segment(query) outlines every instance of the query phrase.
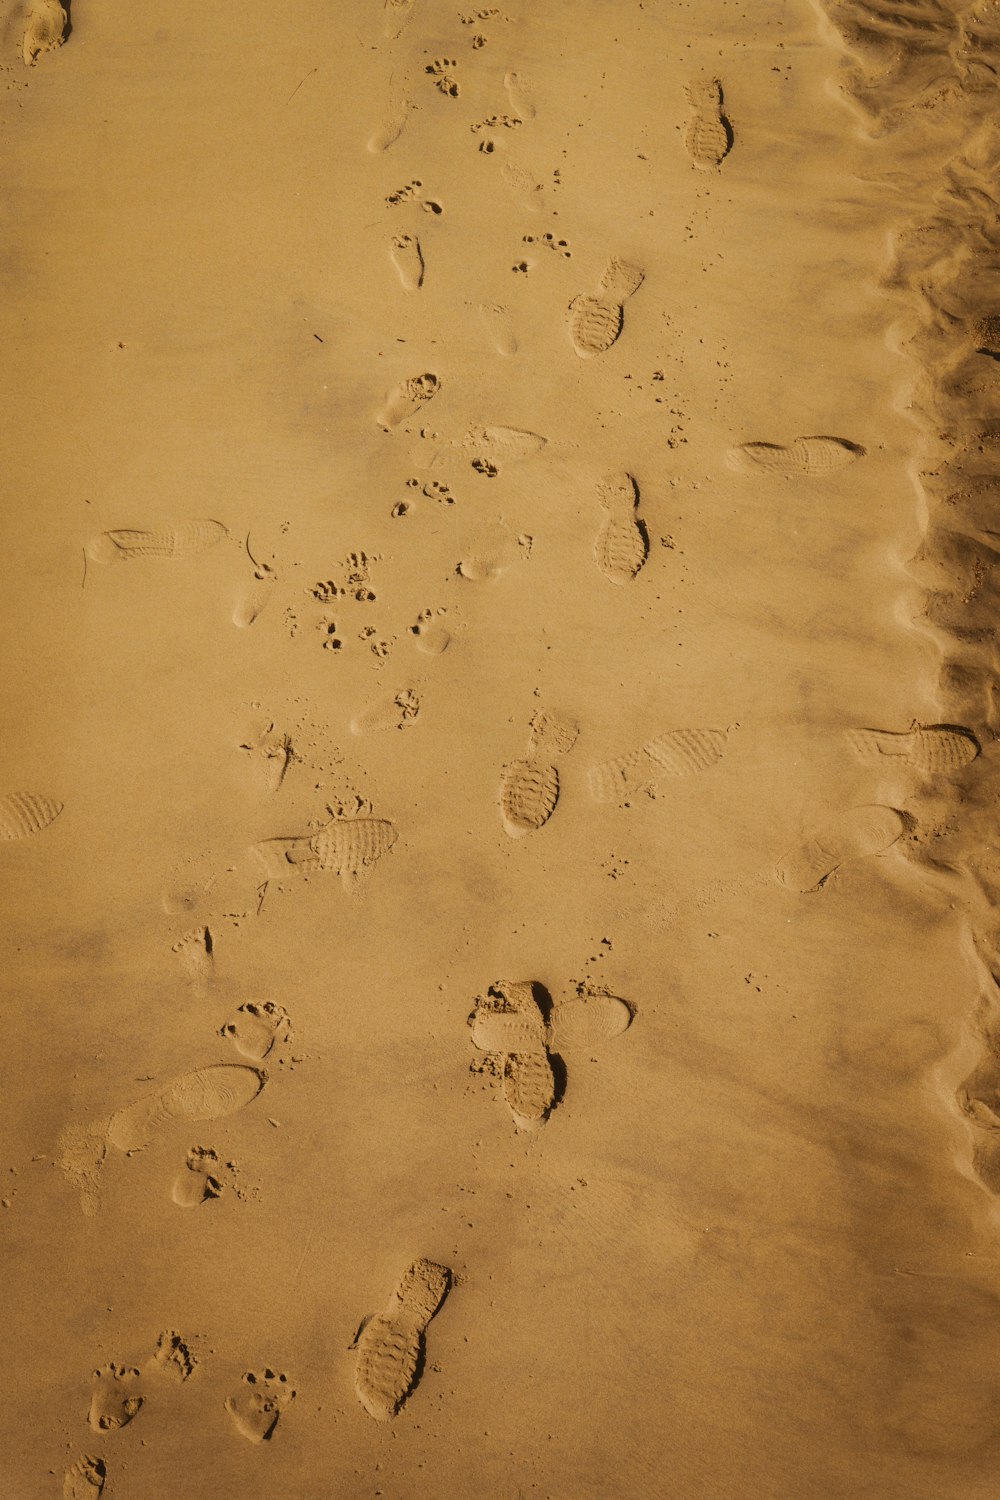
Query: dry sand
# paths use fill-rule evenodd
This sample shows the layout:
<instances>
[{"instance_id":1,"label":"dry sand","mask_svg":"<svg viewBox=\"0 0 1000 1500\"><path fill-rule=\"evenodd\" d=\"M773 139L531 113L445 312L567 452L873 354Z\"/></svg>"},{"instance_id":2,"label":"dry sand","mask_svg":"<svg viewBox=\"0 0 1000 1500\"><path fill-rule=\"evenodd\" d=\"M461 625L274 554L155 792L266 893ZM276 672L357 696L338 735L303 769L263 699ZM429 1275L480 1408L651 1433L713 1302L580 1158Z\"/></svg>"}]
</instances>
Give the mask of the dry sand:
<instances>
[{"instance_id":1,"label":"dry sand","mask_svg":"<svg viewBox=\"0 0 1000 1500\"><path fill-rule=\"evenodd\" d=\"M57 0L3 4L4 723L2 780L3 1016L4 1496L110 1499L482 1500L995 1500L1000 1449L1000 1028L996 785L1000 291L998 287L998 0L535 1L461 10L440 0L141 6L74 0L68 35Z\"/></svg>"}]
</instances>

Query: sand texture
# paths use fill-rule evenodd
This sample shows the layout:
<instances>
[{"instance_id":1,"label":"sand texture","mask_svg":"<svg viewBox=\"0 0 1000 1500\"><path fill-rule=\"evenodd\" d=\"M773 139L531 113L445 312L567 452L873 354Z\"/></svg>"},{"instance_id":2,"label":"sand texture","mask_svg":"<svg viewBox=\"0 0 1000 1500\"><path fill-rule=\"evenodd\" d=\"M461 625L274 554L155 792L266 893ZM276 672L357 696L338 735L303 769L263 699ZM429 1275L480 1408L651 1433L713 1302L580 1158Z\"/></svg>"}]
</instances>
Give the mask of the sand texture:
<instances>
[{"instance_id":1,"label":"sand texture","mask_svg":"<svg viewBox=\"0 0 1000 1500\"><path fill-rule=\"evenodd\" d=\"M0 757L2 1242L8 1387L0 1429L2 1500L998 1500L1000 1485L1000 653L1000 3L996 0L521 0L467 9L441 0L298 0L242 7L1 0L4 735Z\"/></svg>"}]
</instances>

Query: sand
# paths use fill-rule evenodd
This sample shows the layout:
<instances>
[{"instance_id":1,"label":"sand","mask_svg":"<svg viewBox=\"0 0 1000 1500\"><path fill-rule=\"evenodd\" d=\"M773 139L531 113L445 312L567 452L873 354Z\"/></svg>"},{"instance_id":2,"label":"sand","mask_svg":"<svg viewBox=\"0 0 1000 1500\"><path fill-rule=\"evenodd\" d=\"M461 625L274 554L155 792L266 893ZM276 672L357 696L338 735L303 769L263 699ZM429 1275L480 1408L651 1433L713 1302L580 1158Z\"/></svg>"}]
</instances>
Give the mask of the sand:
<instances>
[{"instance_id":1,"label":"sand","mask_svg":"<svg viewBox=\"0 0 1000 1500\"><path fill-rule=\"evenodd\" d=\"M121 8L101 0L3 4L4 722L0 808L3 1004L4 1494L91 1500L247 1497L546 1500L994 1500L1000 1447L1000 1149L997 733L998 210L1000 11L994 0L526 2L464 10L433 0Z\"/></svg>"}]
</instances>

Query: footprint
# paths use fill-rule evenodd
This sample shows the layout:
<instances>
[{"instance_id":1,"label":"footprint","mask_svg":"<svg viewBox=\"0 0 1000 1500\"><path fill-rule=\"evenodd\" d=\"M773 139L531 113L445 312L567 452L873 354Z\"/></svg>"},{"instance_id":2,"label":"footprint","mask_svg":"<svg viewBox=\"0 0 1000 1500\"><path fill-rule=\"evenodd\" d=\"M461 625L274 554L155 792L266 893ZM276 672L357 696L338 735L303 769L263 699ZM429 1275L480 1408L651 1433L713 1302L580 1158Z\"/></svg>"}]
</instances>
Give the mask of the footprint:
<instances>
[{"instance_id":1,"label":"footprint","mask_svg":"<svg viewBox=\"0 0 1000 1500\"><path fill-rule=\"evenodd\" d=\"M867 805L848 809L826 823L808 842L784 856L775 868L778 881L793 890L805 893L818 891L839 866L849 861L880 854L889 848L901 837L907 826L904 816L895 809L880 805Z\"/></svg>"},{"instance_id":2,"label":"footprint","mask_svg":"<svg viewBox=\"0 0 1000 1500\"><path fill-rule=\"evenodd\" d=\"M359 1401L376 1421L390 1420L397 1414L423 1373L425 1354L425 1331L444 1299L451 1285L451 1273L448 1268L425 1259L417 1259L407 1270L384 1310L366 1320L358 1334L355 1386Z\"/></svg>"},{"instance_id":3,"label":"footprint","mask_svg":"<svg viewBox=\"0 0 1000 1500\"><path fill-rule=\"evenodd\" d=\"M198 1360L180 1334L173 1330L166 1330L159 1336L156 1349L147 1365L147 1369L166 1376L181 1384L190 1378L198 1364Z\"/></svg>"},{"instance_id":4,"label":"footprint","mask_svg":"<svg viewBox=\"0 0 1000 1500\"><path fill-rule=\"evenodd\" d=\"M540 183L535 176L522 167L512 162L505 162L501 170L501 176L529 212L543 212L546 206L546 200L544 184Z\"/></svg>"},{"instance_id":5,"label":"footprint","mask_svg":"<svg viewBox=\"0 0 1000 1500\"><path fill-rule=\"evenodd\" d=\"M182 967L192 980L206 983L212 976L214 969L214 940L210 929L205 926L193 929L172 945L171 951L177 955Z\"/></svg>"},{"instance_id":6,"label":"footprint","mask_svg":"<svg viewBox=\"0 0 1000 1500\"><path fill-rule=\"evenodd\" d=\"M430 371L401 382L387 394L385 404L376 417L377 422L386 430L394 428L421 409L423 405L437 394L441 384L438 376Z\"/></svg>"},{"instance_id":7,"label":"footprint","mask_svg":"<svg viewBox=\"0 0 1000 1500\"><path fill-rule=\"evenodd\" d=\"M93 538L87 545L87 555L93 562L102 563L151 557L179 560L202 553L219 543L229 533L224 525L216 520L202 519L151 530L121 529L106 531Z\"/></svg>"},{"instance_id":8,"label":"footprint","mask_svg":"<svg viewBox=\"0 0 1000 1500\"><path fill-rule=\"evenodd\" d=\"M514 355L518 347L510 311L504 304L485 303L478 306L478 313L496 352L507 357Z\"/></svg>"},{"instance_id":9,"label":"footprint","mask_svg":"<svg viewBox=\"0 0 1000 1500\"><path fill-rule=\"evenodd\" d=\"M607 515L594 543L594 555L598 568L613 584L622 585L634 579L645 563L648 553L648 542L644 524L635 516L639 500L637 485L631 475L623 472L607 476L598 486L598 498Z\"/></svg>"},{"instance_id":10,"label":"footprint","mask_svg":"<svg viewBox=\"0 0 1000 1500\"><path fill-rule=\"evenodd\" d=\"M233 608L231 618L234 625L240 629L250 628L260 616L274 595L274 579L264 581L256 581L245 588L240 594Z\"/></svg>"},{"instance_id":11,"label":"footprint","mask_svg":"<svg viewBox=\"0 0 1000 1500\"><path fill-rule=\"evenodd\" d=\"M472 582L481 582L500 577L517 563L525 561L530 557L534 539L524 533L514 536L503 525L490 525L480 529L469 538L472 550L458 563L456 570L459 577Z\"/></svg>"},{"instance_id":12,"label":"footprint","mask_svg":"<svg viewBox=\"0 0 1000 1500\"><path fill-rule=\"evenodd\" d=\"M695 167L706 169L719 167L732 148L733 136L731 125L722 108L723 102L722 86L716 78L694 80L685 87L685 95L694 110L685 133L685 147Z\"/></svg>"},{"instance_id":13,"label":"footprint","mask_svg":"<svg viewBox=\"0 0 1000 1500\"><path fill-rule=\"evenodd\" d=\"M270 1052L276 1043L288 1040L291 1030L291 1021L284 1007L270 1000L259 1002L247 1002L240 1006L233 1020L223 1025L219 1034L232 1041L239 1054L257 1061L262 1061Z\"/></svg>"},{"instance_id":14,"label":"footprint","mask_svg":"<svg viewBox=\"0 0 1000 1500\"><path fill-rule=\"evenodd\" d=\"M314 835L263 841L253 847L264 863L269 875L277 877L289 873L289 868L318 869L340 875L344 889L353 894L360 889L377 861L392 848L398 838L398 830L391 821L372 817L334 816L327 825Z\"/></svg>"},{"instance_id":15,"label":"footprint","mask_svg":"<svg viewBox=\"0 0 1000 1500\"><path fill-rule=\"evenodd\" d=\"M419 241L415 236L405 233L394 235L391 244L391 258L404 289L411 291L421 288L424 276L424 261Z\"/></svg>"},{"instance_id":16,"label":"footprint","mask_svg":"<svg viewBox=\"0 0 1000 1500\"><path fill-rule=\"evenodd\" d=\"M641 789L652 787L664 776L675 777L692 775L709 769L723 757L731 730L707 729L682 729L666 732L626 755L595 764L589 769L588 780L591 795L596 801L619 803Z\"/></svg>"},{"instance_id":17,"label":"footprint","mask_svg":"<svg viewBox=\"0 0 1000 1500\"><path fill-rule=\"evenodd\" d=\"M288 1383L288 1377L269 1368L260 1373L248 1372L242 1377L245 1388L225 1400L225 1407L239 1433L250 1441L256 1443L270 1440L281 1416L295 1398L297 1391Z\"/></svg>"},{"instance_id":18,"label":"footprint","mask_svg":"<svg viewBox=\"0 0 1000 1500\"><path fill-rule=\"evenodd\" d=\"M107 1476L106 1463L102 1458L84 1454L65 1473L63 1488L63 1500L97 1500L103 1491Z\"/></svg>"},{"instance_id":19,"label":"footprint","mask_svg":"<svg viewBox=\"0 0 1000 1500\"><path fill-rule=\"evenodd\" d=\"M485 996L478 999L470 1022L474 1045L496 1056L499 1062L503 1094L517 1129L530 1132L543 1124L555 1102L557 1089L548 1050L548 1029L534 983L523 982L499 982L491 986ZM501 1041L504 1045L484 1045Z\"/></svg>"},{"instance_id":20,"label":"footprint","mask_svg":"<svg viewBox=\"0 0 1000 1500\"><path fill-rule=\"evenodd\" d=\"M492 466L497 469L508 462L523 462L540 454L547 447L547 438L531 431L493 424L473 424L460 439L449 441L434 453L430 466L432 470L448 469L461 456L481 472L486 472L485 466Z\"/></svg>"},{"instance_id":21,"label":"footprint","mask_svg":"<svg viewBox=\"0 0 1000 1500\"><path fill-rule=\"evenodd\" d=\"M224 1191L224 1184L220 1175L219 1157L212 1148L192 1147L187 1154L186 1164L175 1180L171 1195L175 1204L183 1208L194 1208L209 1200L218 1199Z\"/></svg>"},{"instance_id":22,"label":"footprint","mask_svg":"<svg viewBox=\"0 0 1000 1500\"><path fill-rule=\"evenodd\" d=\"M575 996L554 1005L550 1018L549 1031L549 1044L558 1049L591 1048L621 1035L630 1027L635 1017L635 1008L628 1002L606 990L580 985Z\"/></svg>"},{"instance_id":23,"label":"footprint","mask_svg":"<svg viewBox=\"0 0 1000 1500\"><path fill-rule=\"evenodd\" d=\"M901 759L928 775L959 770L979 756L981 746L969 729L944 725L917 726L911 731L901 733L868 729L847 730L848 743L859 757L866 760L889 758Z\"/></svg>"},{"instance_id":24,"label":"footprint","mask_svg":"<svg viewBox=\"0 0 1000 1500\"><path fill-rule=\"evenodd\" d=\"M541 828L553 815L559 796L559 776L554 760L557 755L567 753L572 749L578 735L576 726L561 722L540 711L530 721L527 757L510 763L502 771L499 793L499 801L502 824L509 837L518 837Z\"/></svg>"},{"instance_id":25,"label":"footprint","mask_svg":"<svg viewBox=\"0 0 1000 1500\"><path fill-rule=\"evenodd\" d=\"M420 697L413 689L405 688L394 693L381 696L361 710L351 721L350 727L353 734L360 735L380 731L404 728L415 721L420 711Z\"/></svg>"},{"instance_id":26,"label":"footprint","mask_svg":"<svg viewBox=\"0 0 1000 1500\"><path fill-rule=\"evenodd\" d=\"M54 799L30 793L11 793L0 797L0 841L15 841L30 837L42 831L53 823L63 811L64 804Z\"/></svg>"},{"instance_id":27,"label":"footprint","mask_svg":"<svg viewBox=\"0 0 1000 1500\"><path fill-rule=\"evenodd\" d=\"M752 442L739 445L727 454L728 466L743 475L762 471L785 477L799 476L822 477L839 469L863 456L866 450L862 447L843 439L826 436L797 437L788 447L762 442Z\"/></svg>"},{"instance_id":28,"label":"footprint","mask_svg":"<svg viewBox=\"0 0 1000 1500\"><path fill-rule=\"evenodd\" d=\"M68 17L59 0L30 0L22 41L22 53L24 64L33 66L41 54L62 46L67 36Z\"/></svg>"},{"instance_id":29,"label":"footprint","mask_svg":"<svg viewBox=\"0 0 1000 1500\"><path fill-rule=\"evenodd\" d=\"M410 100L402 98L389 109L381 122L369 138L367 144L368 151L373 154L378 154L388 149L398 139L406 125L410 111L414 106Z\"/></svg>"},{"instance_id":30,"label":"footprint","mask_svg":"<svg viewBox=\"0 0 1000 1500\"><path fill-rule=\"evenodd\" d=\"M415 636L415 643L418 650L425 654L436 656L442 654L450 645L452 637L449 630L431 610L423 610L414 625L409 628L411 634Z\"/></svg>"},{"instance_id":31,"label":"footprint","mask_svg":"<svg viewBox=\"0 0 1000 1500\"><path fill-rule=\"evenodd\" d=\"M60 1134L58 1166L79 1195L80 1207L85 1216L92 1217L97 1214L100 1203L100 1176L107 1152L107 1121L98 1121L82 1124L75 1123L67 1125Z\"/></svg>"},{"instance_id":32,"label":"footprint","mask_svg":"<svg viewBox=\"0 0 1000 1500\"><path fill-rule=\"evenodd\" d=\"M574 349L580 358L590 358L605 352L613 346L622 331L624 302L636 292L644 280L644 272L636 266L613 256L609 261L599 281L597 295L586 294L578 296L570 303L568 325L570 339Z\"/></svg>"},{"instance_id":33,"label":"footprint","mask_svg":"<svg viewBox=\"0 0 1000 1500\"><path fill-rule=\"evenodd\" d=\"M559 776L555 765L517 759L504 768L500 788L500 805L503 827L510 837L518 837L541 828L551 816L557 803L559 794Z\"/></svg>"},{"instance_id":34,"label":"footprint","mask_svg":"<svg viewBox=\"0 0 1000 1500\"><path fill-rule=\"evenodd\" d=\"M533 89L525 76L509 70L504 78L503 83L511 108L519 119L526 122L534 118L536 113Z\"/></svg>"},{"instance_id":35,"label":"footprint","mask_svg":"<svg viewBox=\"0 0 1000 1500\"><path fill-rule=\"evenodd\" d=\"M112 1363L95 1371L92 1398L88 1417L91 1428L96 1431L106 1432L120 1429L129 1423L141 1409L144 1398L138 1387L140 1377L138 1369Z\"/></svg>"},{"instance_id":36,"label":"footprint","mask_svg":"<svg viewBox=\"0 0 1000 1500\"><path fill-rule=\"evenodd\" d=\"M286 733L276 731L272 722L257 738L240 744L239 748L251 756L254 773L262 793L272 795L280 789L289 766L294 761L295 756L290 737Z\"/></svg>"},{"instance_id":37,"label":"footprint","mask_svg":"<svg viewBox=\"0 0 1000 1500\"><path fill-rule=\"evenodd\" d=\"M110 1116L106 1134L107 1142L128 1155L143 1149L159 1129L172 1120L187 1122L220 1119L239 1111L252 1101L264 1087L267 1077L265 1070L242 1064L214 1064L181 1076L162 1090L147 1096Z\"/></svg>"},{"instance_id":38,"label":"footprint","mask_svg":"<svg viewBox=\"0 0 1000 1500\"><path fill-rule=\"evenodd\" d=\"M416 0L384 0L384 6L383 33L388 40L396 40L412 17L415 6Z\"/></svg>"}]
</instances>

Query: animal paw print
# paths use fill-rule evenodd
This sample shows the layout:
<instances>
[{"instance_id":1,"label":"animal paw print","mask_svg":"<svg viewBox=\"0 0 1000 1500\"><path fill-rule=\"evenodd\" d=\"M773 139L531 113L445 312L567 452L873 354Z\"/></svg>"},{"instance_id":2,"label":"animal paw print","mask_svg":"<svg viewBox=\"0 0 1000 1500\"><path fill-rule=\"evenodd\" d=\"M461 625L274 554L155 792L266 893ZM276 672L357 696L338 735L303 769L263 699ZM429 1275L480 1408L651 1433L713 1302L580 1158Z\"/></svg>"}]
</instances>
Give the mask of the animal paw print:
<instances>
[{"instance_id":1,"label":"animal paw print","mask_svg":"<svg viewBox=\"0 0 1000 1500\"><path fill-rule=\"evenodd\" d=\"M460 92L459 85L452 76L452 70L458 66L456 60L451 58L437 58L425 66L425 73L432 77L435 86L439 92L449 97L458 97Z\"/></svg>"},{"instance_id":2,"label":"animal paw print","mask_svg":"<svg viewBox=\"0 0 1000 1500\"><path fill-rule=\"evenodd\" d=\"M316 583L310 591L311 596L319 602L326 603L336 599L339 592L337 584L332 580L324 580Z\"/></svg>"},{"instance_id":3,"label":"animal paw print","mask_svg":"<svg viewBox=\"0 0 1000 1500\"><path fill-rule=\"evenodd\" d=\"M522 242L526 244L536 244L541 248L548 248L568 259L573 257L568 242L564 239L556 239L552 233L547 232L541 236L526 235L522 237Z\"/></svg>"},{"instance_id":4,"label":"animal paw print","mask_svg":"<svg viewBox=\"0 0 1000 1500\"><path fill-rule=\"evenodd\" d=\"M338 632L338 627L335 621L330 619L325 619L320 622L319 628L324 637L322 644L324 650L339 651L343 650L344 643Z\"/></svg>"},{"instance_id":5,"label":"animal paw print","mask_svg":"<svg viewBox=\"0 0 1000 1500\"><path fill-rule=\"evenodd\" d=\"M483 458L476 458L471 461L471 467L478 473L487 477L496 477L499 473L498 467L489 461Z\"/></svg>"},{"instance_id":6,"label":"animal paw print","mask_svg":"<svg viewBox=\"0 0 1000 1500\"><path fill-rule=\"evenodd\" d=\"M526 274L533 268L533 262L523 259L513 264L512 271L516 274Z\"/></svg>"},{"instance_id":7,"label":"animal paw print","mask_svg":"<svg viewBox=\"0 0 1000 1500\"><path fill-rule=\"evenodd\" d=\"M247 1372L243 1377L244 1388L225 1401L225 1406L238 1432L250 1441L256 1443L270 1440L281 1416L295 1398L296 1392L289 1382L287 1376L266 1367L262 1373Z\"/></svg>"}]
</instances>

